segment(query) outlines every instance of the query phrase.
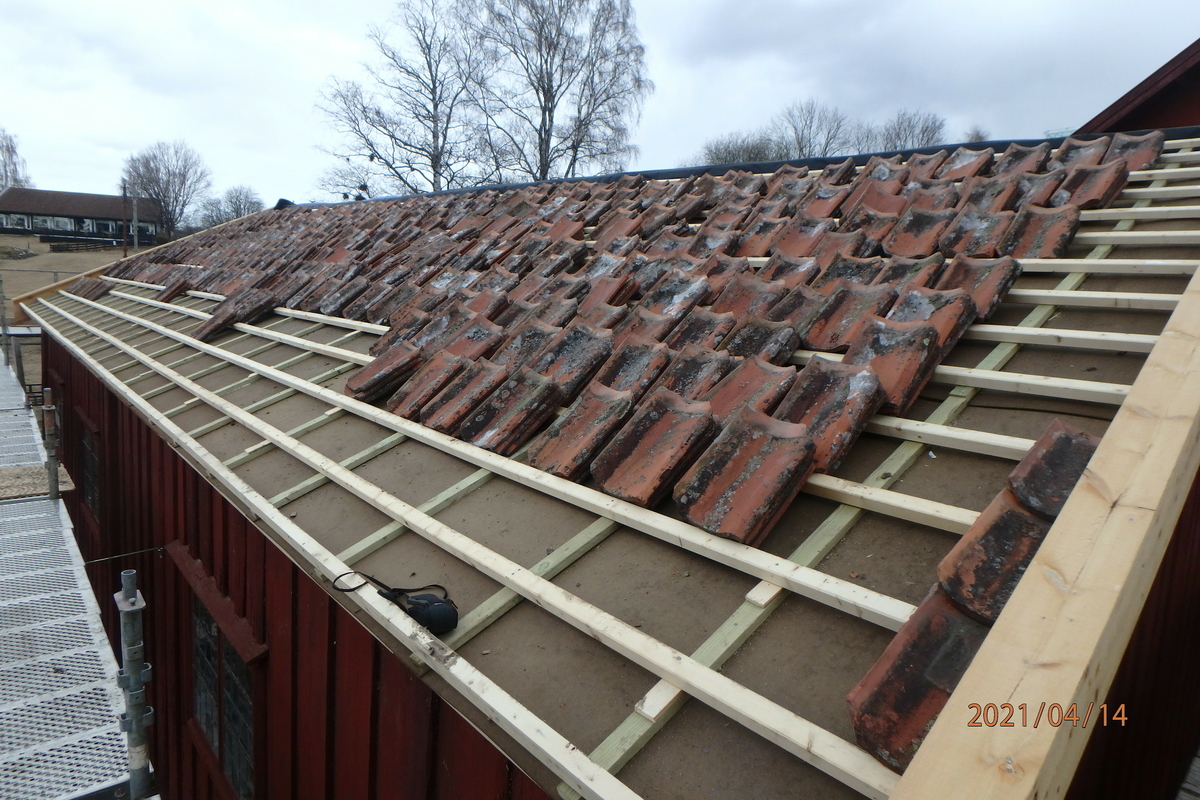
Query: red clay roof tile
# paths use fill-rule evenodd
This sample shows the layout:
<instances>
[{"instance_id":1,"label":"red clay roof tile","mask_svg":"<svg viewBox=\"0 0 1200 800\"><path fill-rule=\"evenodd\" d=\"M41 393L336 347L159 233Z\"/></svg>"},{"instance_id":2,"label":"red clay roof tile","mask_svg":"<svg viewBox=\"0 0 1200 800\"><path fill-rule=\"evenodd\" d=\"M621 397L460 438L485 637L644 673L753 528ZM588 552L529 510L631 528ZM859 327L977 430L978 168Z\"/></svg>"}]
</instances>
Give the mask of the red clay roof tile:
<instances>
[{"instance_id":1,"label":"red clay roof tile","mask_svg":"<svg viewBox=\"0 0 1200 800\"><path fill-rule=\"evenodd\" d=\"M847 452L872 416L885 401L879 379L870 366L845 364L813 357L798 375L792 387L772 415L778 419L806 426L814 442L813 469L818 472L830 472L836 469Z\"/></svg>"},{"instance_id":2,"label":"red clay roof tile","mask_svg":"<svg viewBox=\"0 0 1200 800\"><path fill-rule=\"evenodd\" d=\"M538 373L527 367L522 367L468 415L455 433L458 438L505 456L511 455L543 425L563 402L563 395L552 378Z\"/></svg>"},{"instance_id":3,"label":"red clay roof tile","mask_svg":"<svg viewBox=\"0 0 1200 800\"><path fill-rule=\"evenodd\" d=\"M799 343L799 338L791 325L787 322L767 320L759 317L752 316L741 321L719 346L721 351L726 351L735 356L744 357L759 355L769 362L777 365L785 363Z\"/></svg>"},{"instance_id":4,"label":"red clay roof tile","mask_svg":"<svg viewBox=\"0 0 1200 800\"><path fill-rule=\"evenodd\" d=\"M1073 205L1081 209L1102 208L1111 204L1128 183L1128 170L1123 160L1118 159L1099 166L1074 166L1069 172L1066 178L1051 198L1051 204L1055 206Z\"/></svg>"},{"instance_id":5,"label":"red clay roof tile","mask_svg":"<svg viewBox=\"0 0 1200 800\"><path fill-rule=\"evenodd\" d=\"M1161 153L1165 142L1165 133L1161 131L1153 131L1139 136L1122 133L1115 133L1102 163L1109 163L1119 159L1125 162L1129 171L1147 169L1153 165Z\"/></svg>"},{"instance_id":6,"label":"red clay roof tile","mask_svg":"<svg viewBox=\"0 0 1200 800\"><path fill-rule=\"evenodd\" d=\"M568 480L578 481L585 476L592 458L624 422L633 409L634 398L631 392L612 389L595 380L587 386L573 405L546 430L531 443L527 461L531 466Z\"/></svg>"},{"instance_id":7,"label":"red clay roof tile","mask_svg":"<svg viewBox=\"0 0 1200 800\"><path fill-rule=\"evenodd\" d=\"M939 238L955 218L954 209L936 210L926 210L914 206L908 209L891 230L889 234L882 242L883 250L891 255L916 258L927 256L936 251Z\"/></svg>"},{"instance_id":8,"label":"red clay roof tile","mask_svg":"<svg viewBox=\"0 0 1200 800\"><path fill-rule=\"evenodd\" d=\"M965 256L958 256L945 267L935 286L939 290L962 289L970 294L978 316L987 320L1020 274L1019 264L1009 256L996 259L978 259Z\"/></svg>"},{"instance_id":9,"label":"red clay roof tile","mask_svg":"<svg viewBox=\"0 0 1200 800\"><path fill-rule=\"evenodd\" d=\"M480 359L467 367L456 376L421 409L420 416L421 423L440 432L450 434L457 430L470 413L484 401L490 394L507 380L511 372L508 367L494 364L486 359Z\"/></svg>"},{"instance_id":10,"label":"red clay roof tile","mask_svg":"<svg viewBox=\"0 0 1200 800\"><path fill-rule=\"evenodd\" d=\"M796 368L791 366L781 367L773 365L757 356L752 356L745 359L701 398L711 404L713 417L720 425L725 425L734 414L744 406L769 414L791 386L796 377Z\"/></svg>"},{"instance_id":11,"label":"red clay roof tile","mask_svg":"<svg viewBox=\"0 0 1200 800\"><path fill-rule=\"evenodd\" d=\"M372 402L391 393L411 376L421 364L422 358L419 350L406 342L398 342L356 373L346 383L344 389L346 394L364 402Z\"/></svg>"},{"instance_id":12,"label":"red clay roof tile","mask_svg":"<svg viewBox=\"0 0 1200 800\"><path fill-rule=\"evenodd\" d=\"M682 477L673 493L683 518L712 533L753 545L760 544L798 493L812 471L813 443L805 427L777 420L751 407L744 407Z\"/></svg>"},{"instance_id":13,"label":"red clay roof tile","mask_svg":"<svg viewBox=\"0 0 1200 800\"><path fill-rule=\"evenodd\" d=\"M642 406L595 458L591 465L591 473L602 490L611 495L643 507L652 507L668 493L679 477L714 438L718 430L707 402L690 402L664 388L656 391L642 402Z\"/></svg>"},{"instance_id":14,"label":"red clay roof tile","mask_svg":"<svg viewBox=\"0 0 1200 800\"><path fill-rule=\"evenodd\" d=\"M895 299L895 288L889 285L865 286L840 280L831 285L828 299L818 312L806 321L808 326L798 331L802 345L809 349L828 352L845 352L855 337L857 329L863 321L874 315L884 315Z\"/></svg>"},{"instance_id":15,"label":"red clay roof tile","mask_svg":"<svg viewBox=\"0 0 1200 800\"><path fill-rule=\"evenodd\" d=\"M1009 475L1009 485L1017 499L1024 508L1046 519L1053 519L1059 514L1069 495L1082 475L1099 442L1100 438L1072 426L1060 419L1056 419L1035 443L1028 453Z\"/></svg>"},{"instance_id":16,"label":"red clay roof tile","mask_svg":"<svg viewBox=\"0 0 1200 800\"><path fill-rule=\"evenodd\" d=\"M1095 166L1100 164L1110 145L1111 139L1108 135L1089 140L1078 139L1071 137L1065 139L1056 151L1054 157L1047 163L1047 169L1066 168L1077 166Z\"/></svg>"},{"instance_id":17,"label":"red clay roof tile","mask_svg":"<svg viewBox=\"0 0 1200 800\"><path fill-rule=\"evenodd\" d=\"M947 596L961 609L977 619L990 624L996 620L1050 527L1050 523L1024 510L1010 491L1004 489L984 510L976 521L938 565L938 579Z\"/></svg>"},{"instance_id":18,"label":"red clay roof tile","mask_svg":"<svg viewBox=\"0 0 1200 800\"><path fill-rule=\"evenodd\" d=\"M392 413L408 419L418 419L422 408L457 375L472 363L471 359L439 350L387 400L386 409Z\"/></svg>"},{"instance_id":19,"label":"red clay roof tile","mask_svg":"<svg viewBox=\"0 0 1200 800\"><path fill-rule=\"evenodd\" d=\"M855 365L869 365L878 377L886 399L886 409L892 413L903 414L910 407L933 374L941 355L938 345L939 333L934 327L922 322L898 322L873 316L865 321L857 328L857 336L844 357L843 363Z\"/></svg>"},{"instance_id":20,"label":"red clay roof tile","mask_svg":"<svg viewBox=\"0 0 1200 800\"><path fill-rule=\"evenodd\" d=\"M990 166L993 160L994 150L990 147L979 150L973 150L963 147L958 147L939 168L935 174L936 178L955 180L960 180L984 173Z\"/></svg>"},{"instance_id":21,"label":"red clay roof tile","mask_svg":"<svg viewBox=\"0 0 1200 800\"><path fill-rule=\"evenodd\" d=\"M1019 210L998 249L999 253L1017 258L1057 258L1063 256L1080 223L1080 209L1069 204L1055 209L1047 209L1026 204Z\"/></svg>"},{"instance_id":22,"label":"red clay roof tile","mask_svg":"<svg viewBox=\"0 0 1200 800\"><path fill-rule=\"evenodd\" d=\"M936 584L869 671L847 697L852 725L859 746L899 773L908 766L933 722L946 703L988 632L988 627L962 613Z\"/></svg>"},{"instance_id":23,"label":"red clay roof tile","mask_svg":"<svg viewBox=\"0 0 1200 800\"><path fill-rule=\"evenodd\" d=\"M980 258L992 258L998 255L1002 243L1016 217L1016 212L1004 211L993 213L983 213L967 208L957 214L938 242L938 246L945 255L952 257L960 254Z\"/></svg>"},{"instance_id":24,"label":"red clay roof tile","mask_svg":"<svg viewBox=\"0 0 1200 800\"><path fill-rule=\"evenodd\" d=\"M1000 176L1024 173L1035 173L1043 171L1051 150L1049 143L1043 142L1032 146L1025 146L1012 142L996 161L992 171L993 175Z\"/></svg>"}]
</instances>

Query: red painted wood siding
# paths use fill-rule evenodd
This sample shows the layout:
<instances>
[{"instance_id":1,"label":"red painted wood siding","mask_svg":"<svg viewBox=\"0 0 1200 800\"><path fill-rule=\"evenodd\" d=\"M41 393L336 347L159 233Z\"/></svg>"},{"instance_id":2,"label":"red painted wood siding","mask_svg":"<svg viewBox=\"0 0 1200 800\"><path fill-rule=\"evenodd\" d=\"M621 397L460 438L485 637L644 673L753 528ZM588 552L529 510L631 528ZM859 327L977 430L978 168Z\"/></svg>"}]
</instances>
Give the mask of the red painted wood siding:
<instances>
[{"instance_id":1,"label":"red painted wood siding","mask_svg":"<svg viewBox=\"0 0 1200 800\"><path fill-rule=\"evenodd\" d=\"M269 541L140 418L53 340L43 337L43 378L63 410L62 462L73 476L79 476L82 462L80 426L88 419L99 431L102 501L94 520L75 491L63 497L77 526L85 560L108 558L87 567L111 638L120 626L111 598L123 569L138 569L140 587L147 599L147 657L156 669L148 691L157 716L151 731L152 758L165 799L233 800L218 763L190 719L192 706L192 585L164 547L174 541L183 545L247 624L226 634L268 646L251 667L256 683L256 797L265 799L342 798L357 800L548 800L547 795L436 695Z\"/></svg>"}]
</instances>

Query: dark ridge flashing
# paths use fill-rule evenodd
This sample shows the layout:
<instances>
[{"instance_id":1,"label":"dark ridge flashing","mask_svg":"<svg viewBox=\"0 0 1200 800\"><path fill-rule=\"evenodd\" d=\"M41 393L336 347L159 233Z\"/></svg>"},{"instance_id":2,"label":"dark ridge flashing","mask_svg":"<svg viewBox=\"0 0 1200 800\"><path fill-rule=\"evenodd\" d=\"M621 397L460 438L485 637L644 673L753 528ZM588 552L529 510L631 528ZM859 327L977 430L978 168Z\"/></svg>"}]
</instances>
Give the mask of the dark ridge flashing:
<instances>
[{"instance_id":1,"label":"dark ridge flashing","mask_svg":"<svg viewBox=\"0 0 1200 800\"><path fill-rule=\"evenodd\" d=\"M1002 139L968 143L949 143L904 150L892 150L861 154L765 162L749 162L683 167L644 171L611 173L600 175L454 188L434 192L381 196L359 201L338 201L295 204L293 208L319 207L377 202L395 202L417 198L459 195L488 191L509 191L551 184L570 184L582 182L612 183L631 175L638 175L647 180L671 180L703 175L722 175L732 170L739 170L765 174L773 173L782 166L807 167L813 171L852 158L857 166L864 166L873 155L885 158L897 155L932 154L942 150L953 151L958 148L979 149L991 147L999 154L1012 143L1027 147L1047 142L1056 148L1067 138L1082 140L1093 140L1112 133L1076 134L1051 138ZM1200 137L1200 125L1162 129L1169 139ZM1160 129L1123 131L1128 134L1139 135Z\"/></svg>"}]
</instances>

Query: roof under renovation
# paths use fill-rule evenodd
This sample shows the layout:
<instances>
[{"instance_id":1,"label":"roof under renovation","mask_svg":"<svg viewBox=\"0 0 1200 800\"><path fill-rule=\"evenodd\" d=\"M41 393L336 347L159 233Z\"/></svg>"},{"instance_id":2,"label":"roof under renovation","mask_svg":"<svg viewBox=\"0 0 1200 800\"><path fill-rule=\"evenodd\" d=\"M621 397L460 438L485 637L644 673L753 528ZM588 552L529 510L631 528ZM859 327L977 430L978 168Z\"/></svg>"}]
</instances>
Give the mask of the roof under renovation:
<instances>
[{"instance_id":1,"label":"roof under renovation","mask_svg":"<svg viewBox=\"0 0 1200 800\"><path fill-rule=\"evenodd\" d=\"M954 688L1006 647L1041 623L1021 617L1031 566L1061 551L1079 553L1072 487L1104 457L1127 398L1149 392L1140 410L1187 392L1144 388L1197 265L1200 140L1151 133L951 148L941 151L591 179L265 211L121 261L99 275L26 304L26 311L136 409L322 585L353 569L395 586L445 585L462 614L457 629L435 639L368 586L341 599L546 789L595 797L850 796L921 796L917 747ZM961 736L962 727L934 727L928 742Z\"/></svg>"}]
</instances>

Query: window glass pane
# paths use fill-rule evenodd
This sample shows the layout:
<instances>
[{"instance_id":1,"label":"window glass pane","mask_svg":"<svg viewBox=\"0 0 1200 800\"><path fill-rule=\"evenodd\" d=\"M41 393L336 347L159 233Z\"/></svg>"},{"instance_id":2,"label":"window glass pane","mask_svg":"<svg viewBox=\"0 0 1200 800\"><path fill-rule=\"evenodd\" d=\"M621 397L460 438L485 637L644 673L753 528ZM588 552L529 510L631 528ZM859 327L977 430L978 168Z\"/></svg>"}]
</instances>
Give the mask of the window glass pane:
<instances>
[{"instance_id":1,"label":"window glass pane","mask_svg":"<svg viewBox=\"0 0 1200 800\"><path fill-rule=\"evenodd\" d=\"M223 696L222 761L225 773L239 798L249 800L253 797L254 778L253 771L254 760L252 687L249 670L228 641L223 640Z\"/></svg>"},{"instance_id":2,"label":"window glass pane","mask_svg":"<svg viewBox=\"0 0 1200 800\"><path fill-rule=\"evenodd\" d=\"M218 684L216 640L217 630L215 623L201 603L197 599L193 604L194 709L194 718L215 753L219 754L218 737Z\"/></svg>"}]
</instances>

